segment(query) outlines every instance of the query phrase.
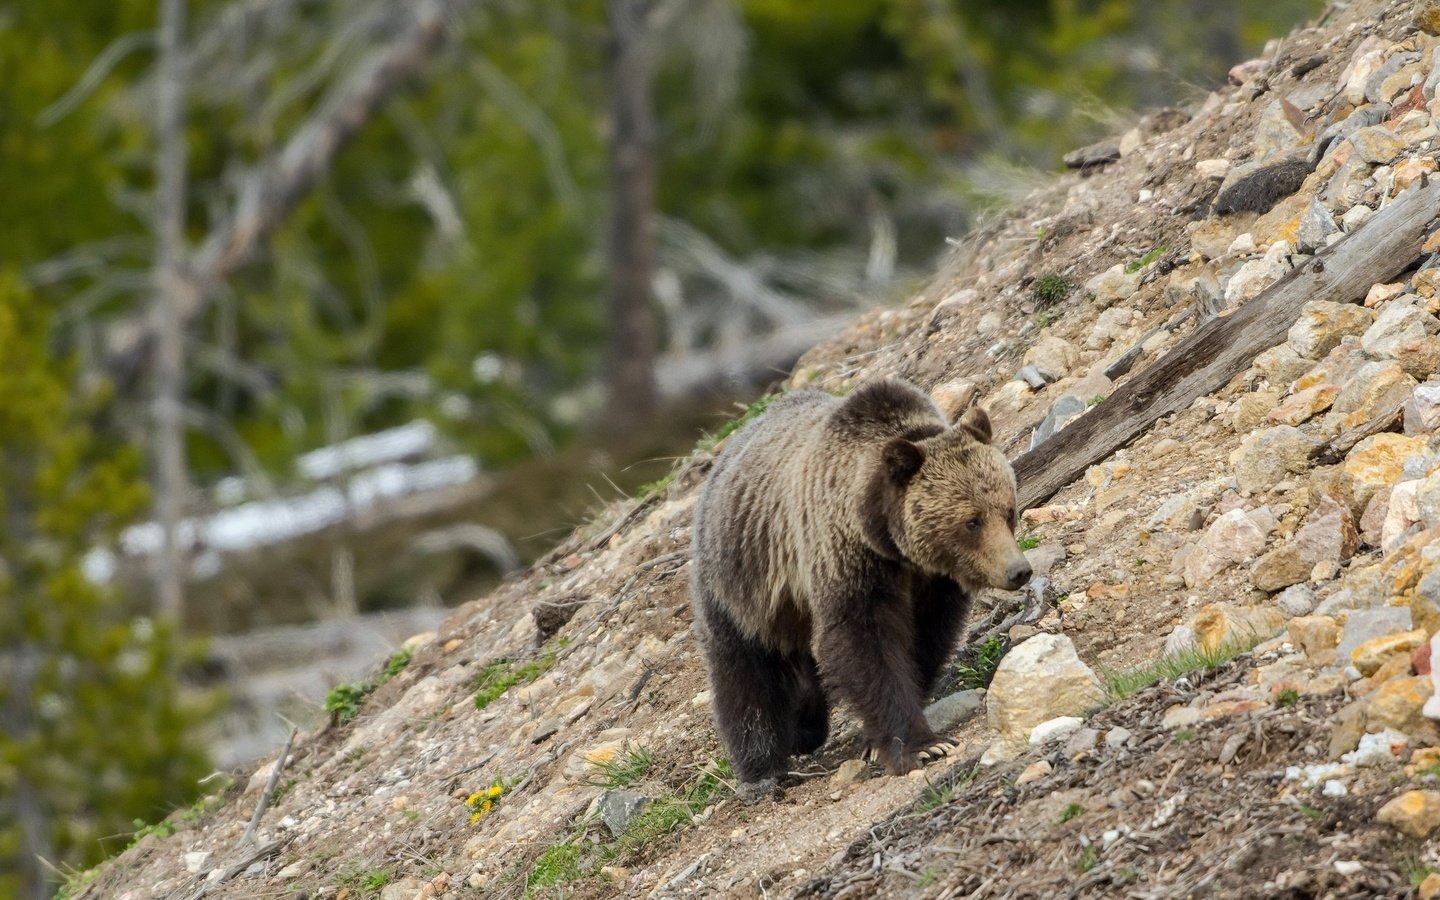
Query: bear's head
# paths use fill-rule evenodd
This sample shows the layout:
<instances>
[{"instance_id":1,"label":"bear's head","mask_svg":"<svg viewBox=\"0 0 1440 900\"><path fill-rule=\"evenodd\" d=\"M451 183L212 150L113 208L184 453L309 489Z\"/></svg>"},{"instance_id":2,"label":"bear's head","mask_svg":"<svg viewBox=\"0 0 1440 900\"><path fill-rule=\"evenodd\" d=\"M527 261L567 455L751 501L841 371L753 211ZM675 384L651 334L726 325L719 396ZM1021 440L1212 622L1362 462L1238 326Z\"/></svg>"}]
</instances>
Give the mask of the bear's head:
<instances>
[{"instance_id":1,"label":"bear's head","mask_svg":"<svg viewBox=\"0 0 1440 900\"><path fill-rule=\"evenodd\" d=\"M991 426L985 411L974 406L949 428L919 440L893 438L881 450L881 471L876 475L869 515L883 520L870 523L881 528L900 555L927 573L948 576L969 591L984 585L1014 591L1030 580L1031 568L1016 541L1017 508L1015 475L1005 456L991 444Z\"/></svg>"}]
</instances>

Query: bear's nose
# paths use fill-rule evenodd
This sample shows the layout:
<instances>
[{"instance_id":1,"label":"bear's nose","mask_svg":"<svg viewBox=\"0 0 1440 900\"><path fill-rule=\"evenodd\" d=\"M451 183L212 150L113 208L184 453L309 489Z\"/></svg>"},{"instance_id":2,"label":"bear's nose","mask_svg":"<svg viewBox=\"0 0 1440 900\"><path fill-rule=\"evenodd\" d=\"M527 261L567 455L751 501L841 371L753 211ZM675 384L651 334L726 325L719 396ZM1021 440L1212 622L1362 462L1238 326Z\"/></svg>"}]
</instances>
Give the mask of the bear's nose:
<instances>
[{"instance_id":1,"label":"bear's nose","mask_svg":"<svg viewBox=\"0 0 1440 900\"><path fill-rule=\"evenodd\" d=\"M1005 573L1008 583L1009 589L1014 590L1024 585L1030 578L1032 574L1032 567L1024 557L1021 557L1007 566Z\"/></svg>"}]
</instances>

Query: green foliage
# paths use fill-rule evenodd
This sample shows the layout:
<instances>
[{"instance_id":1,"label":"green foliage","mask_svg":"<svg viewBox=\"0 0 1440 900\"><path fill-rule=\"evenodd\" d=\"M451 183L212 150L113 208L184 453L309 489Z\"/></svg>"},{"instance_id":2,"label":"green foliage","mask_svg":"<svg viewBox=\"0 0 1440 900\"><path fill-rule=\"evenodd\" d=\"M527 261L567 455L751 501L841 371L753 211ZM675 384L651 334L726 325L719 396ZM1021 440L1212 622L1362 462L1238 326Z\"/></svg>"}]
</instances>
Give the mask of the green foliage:
<instances>
[{"instance_id":1,"label":"green foliage","mask_svg":"<svg viewBox=\"0 0 1440 900\"><path fill-rule=\"evenodd\" d=\"M373 868L353 868L342 873L339 877L340 885L353 889L363 890L369 892L378 892L392 881L394 877L393 869L386 867L377 867Z\"/></svg>"},{"instance_id":2,"label":"green foliage","mask_svg":"<svg viewBox=\"0 0 1440 900\"><path fill-rule=\"evenodd\" d=\"M954 797L954 786L947 784L927 784L921 794L920 798L913 807L913 811L919 813L927 812L949 803Z\"/></svg>"},{"instance_id":3,"label":"green foliage","mask_svg":"<svg viewBox=\"0 0 1440 900\"><path fill-rule=\"evenodd\" d=\"M181 701L175 675L186 653L166 623L124 615L109 592L86 579L81 563L90 548L109 539L146 501L135 450L96 435L90 424L105 413L106 393L77 383L70 364L51 353L52 334L45 305L8 269L0 267L0 450L0 670L0 798L0 896L27 896L47 885L51 876L35 862L35 853L60 866L87 867L103 857L102 838L129 832L132 819L148 819L195 796L207 761L192 740L202 711ZM32 828L16 810L33 809Z\"/></svg>"},{"instance_id":4,"label":"green foliage","mask_svg":"<svg viewBox=\"0 0 1440 900\"><path fill-rule=\"evenodd\" d=\"M1017 543L1022 551L1027 551L1037 548L1041 542L1039 536L1035 535L1025 535L1017 538Z\"/></svg>"},{"instance_id":5,"label":"green foliage","mask_svg":"<svg viewBox=\"0 0 1440 900\"><path fill-rule=\"evenodd\" d=\"M959 685L965 689L976 689L988 686L1000 661L1008 648L1005 639L999 635L992 635L979 645L964 648L961 653L961 661L955 667Z\"/></svg>"},{"instance_id":6,"label":"green foliage","mask_svg":"<svg viewBox=\"0 0 1440 900\"><path fill-rule=\"evenodd\" d=\"M1119 702L1145 688L1164 680L1173 679L1194 671L1212 671L1227 663L1235 657L1252 649L1263 638L1252 634L1244 639L1228 642L1212 649L1206 649L1197 645L1183 651L1163 655L1152 661L1130 668L1118 670L1101 670L1100 675L1110 702Z\"/></svg>"},{"instance_id":7,"label":"green foliage","mask_svg":"<svg viewBox=\"0 0 1440 900\"><path fill-rule=\"evenodd\" d=\"M474 703L478 709L483 709L504 694L508 689L516 684L527 684L533 682L549 668L550 660L545 658L527 663L518 667L510 660L502 658L487 665L472 681L472 686L475 690Z\"/></svg>"},{"instance_id":8,"label":"green foliage","mask_svg":"<svg viewBox=\"0 0 1440 900\"><path fill-rule=\"evenodd\" d=\"M327 692L324 703L324 709L332 714L332 719L339 723L348 722L358 714L359 708L365 697L400 673L411 662L412 654L410 650L403 648L391 654L377 676L369 680L339 685Z\"/></svg>"},{"instance_id":9,"label":"green foliage","mask_svg":"<svg viewBox=\"0 0 1440 900\"><path fill-rule=\"evenodd\" d=\"M1031 286L1031 295L1038 308L1044 309L1054 306L1067 298L1073 288L1068 280L1056 273L1048 273L1036 279Z\"/></svg>"},{"instance_id":10,"label":"green foliage","mask_svg":"<svg viewBox=\"0 0 1440 900\"><path fill-rule=\"evenodd\" d=\"M1288 707L1296 705L1299 700L1299 693L1297 689L1293 688L1282 688L1277 695L1277 705L1283 707Z\"/></svg>"},{"instance_id":11,"label":"green foliage","mask_svg":"<svg viewBox=\"0 0 1440 900\"><path fill-rule=\"evenodd\" d=\"M565 884L579 879L585 875L580 866L583 849L571 840L548 846L531 869L527 881L527 895L531 889L542 888Z\"/></svg>"},{"instance_id":12,"label":"green foliage","mask_svg":"<svg viewBox=\"0 0 1440 900\"><path fill-rule=\"evenodd\" d=\"M1058 821L1062 824L1083 814L1084 810L1080 804L1072 802L1065 807L1060 814Z\"/></svg>"},{"instance_id":13,"label":"green foliage","mask_svg":"<svg viewBox=\"0 0 1440 900\"><path fill-rule=\"evenodd\" d=\"M592 764L597 771L585 780L585 784L610 789L617 789L629 786L643 779L653 767L655 760L653 751L641 745L633 745L626 742L616 756L608 760Z\"/></svg>"},{"instance_id":14,"label":"green foliage","mask_svg":"<svg viewBox=\"0 0 1440 900\"><path fill-rule=\"evenodd\" d=\"M1168 250L1168 245L1161 244L1149 251L1141 257L1125 265L1125 272L1128 274L1133 274L1161 257Z\"/></svg>"},{"instance_id":15,"label":"green foliage","mask_svg":"<svg viewBox=\"0 0 1440 900\"><path fill-rule=\"evenodd\" d=\"M1086 873L1092 870L1098 866L1100 862L1100 851L1098 846L1094 844L1087 844L1082 850L1077 866L1081 873Z\"/></svg>"},{"instance_id":16,"label":"green foliage","mask_svg":"<svg viewBox=\"0 0 1440 900\"><path fill-rule=\"evenodd\" d=\"M713 433L701 439L697 446L703 452L708 452L725 439L766 410L770 405L782 395L777 393L764 396L748 404L739 415L724 424Z\"/></svg>"}]
</instances>

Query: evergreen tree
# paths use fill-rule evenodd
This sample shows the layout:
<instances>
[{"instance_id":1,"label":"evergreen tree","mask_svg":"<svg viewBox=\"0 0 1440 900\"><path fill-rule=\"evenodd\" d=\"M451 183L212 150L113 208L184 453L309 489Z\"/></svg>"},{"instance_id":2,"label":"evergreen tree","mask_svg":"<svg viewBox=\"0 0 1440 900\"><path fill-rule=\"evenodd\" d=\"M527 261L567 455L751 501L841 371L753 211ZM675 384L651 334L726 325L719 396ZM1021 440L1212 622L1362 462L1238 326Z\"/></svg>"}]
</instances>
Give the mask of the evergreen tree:
<instances>
[{"instance_id":1,"label":"evergreen tree","mask_svg":"<svg viewBox=\"0 0 1440 900\"><path fill-rule=\"evenodd\" d=\"M206 762L193 741L196 712L181 701L175 679L177 646L163 625L123 615L108 592L92 583L82 570L85 554L143 506L146 493L139 479L138 453L97 437L91 421L104 413L101 392L77 390L72 366L51 357L48 315L12 271L0 270L0 452L0 736L0 897L49 897L52 872L43 864L85 866L103 856L100 839L128 832L135 817L155 819L194 794Z\"/></svg>"}]
</instances>

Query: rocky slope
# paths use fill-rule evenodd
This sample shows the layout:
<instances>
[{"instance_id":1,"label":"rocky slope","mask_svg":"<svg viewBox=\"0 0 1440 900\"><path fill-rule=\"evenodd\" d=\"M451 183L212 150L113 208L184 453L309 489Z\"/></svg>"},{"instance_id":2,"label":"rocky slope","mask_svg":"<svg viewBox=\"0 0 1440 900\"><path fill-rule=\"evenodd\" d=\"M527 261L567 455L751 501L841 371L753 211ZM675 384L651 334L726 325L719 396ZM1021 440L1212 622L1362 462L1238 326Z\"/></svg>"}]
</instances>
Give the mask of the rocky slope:
<instances>
[{"instance_id":1,"label":"rocky slope","mask_svg":"<svg viewBox=\"0 0 1440 900\"><path fill-rule=\"evenodd\" d=\"M297 738L273 787L274 758L73 886L85 897L957 896L1374 896L1440 892L1440 855L1429 835L1440 822L1440 713L1430 661L1440 614L1440 272L1425 258L1361 295L1309 303L1287 339L1220 390L1162 421L1023 518L1039 580L1023 596L992 595L981 604L955 688L979 678L1005 649L988 693L957 690L931 710L961 747L953 758L903 778L879 777L858 760L854 724L840 718L831 741L770 800L747 808L731 799L709 712L685 589L689 516L711 453L699 449L663 491L603 516L525 574L462 609L388 665L352 720ZM902 308L873 313L804 358L791 382L840 390L882 372L981 398L1010 453L1017 455L1171 352L1203 320L1245 304L1325 245L1343 239L1436 169L1440 11L1434 4L1355 2L1232 71L1233 85L1190 112L1156 112L1118 140L1075 158L1088 163L961 244L931 286ZM261 797L269 797L252 840L240 839Z\"/></svg>"}]
</instances>

